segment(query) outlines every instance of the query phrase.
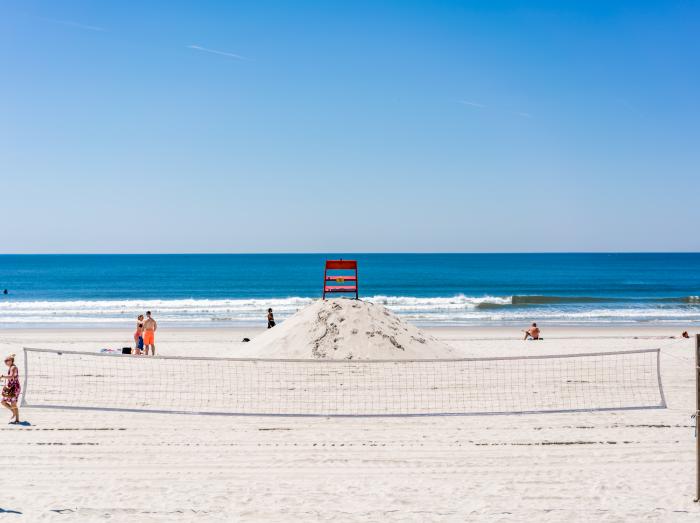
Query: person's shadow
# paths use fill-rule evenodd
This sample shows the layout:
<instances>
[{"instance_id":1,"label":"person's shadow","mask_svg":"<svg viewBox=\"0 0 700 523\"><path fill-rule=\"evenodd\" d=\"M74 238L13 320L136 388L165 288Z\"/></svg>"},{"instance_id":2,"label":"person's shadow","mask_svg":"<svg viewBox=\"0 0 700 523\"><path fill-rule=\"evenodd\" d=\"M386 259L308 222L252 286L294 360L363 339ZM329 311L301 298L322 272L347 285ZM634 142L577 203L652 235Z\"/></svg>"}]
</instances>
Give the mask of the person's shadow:
<instances>
[{"instance_id":1,"label":"person's shadow","mask_svg":"<svg viewBox=\"0 0 700 523\"><path fill-rule=\"evenodd\" d=\"M13 514L22 515L22 512L14 510L6 509L0 507L0 514Z\"/></svg>"}]
</instances>

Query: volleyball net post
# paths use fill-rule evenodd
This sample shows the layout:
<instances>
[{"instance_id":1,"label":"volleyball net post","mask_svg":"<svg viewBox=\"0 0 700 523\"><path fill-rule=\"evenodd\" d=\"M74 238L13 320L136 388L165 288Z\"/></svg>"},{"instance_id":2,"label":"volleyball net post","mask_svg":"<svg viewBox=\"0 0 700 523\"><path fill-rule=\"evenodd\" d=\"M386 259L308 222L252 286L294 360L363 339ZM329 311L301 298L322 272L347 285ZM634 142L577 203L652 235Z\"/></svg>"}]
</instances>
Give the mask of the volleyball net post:
<instances>
[{"instance_id":1,"label":"volleyball net post","mask_svg":"<svg viewBox=\"0 0 700 523\"><path fill-rule=\"evenodd\" d=\"M696 396L695 427L696 449L696 491L694 501L699 503L700 499L700 435L698 431L700 428L700 334L696 334L695 352Z\"/></svg>"}]
</instances>

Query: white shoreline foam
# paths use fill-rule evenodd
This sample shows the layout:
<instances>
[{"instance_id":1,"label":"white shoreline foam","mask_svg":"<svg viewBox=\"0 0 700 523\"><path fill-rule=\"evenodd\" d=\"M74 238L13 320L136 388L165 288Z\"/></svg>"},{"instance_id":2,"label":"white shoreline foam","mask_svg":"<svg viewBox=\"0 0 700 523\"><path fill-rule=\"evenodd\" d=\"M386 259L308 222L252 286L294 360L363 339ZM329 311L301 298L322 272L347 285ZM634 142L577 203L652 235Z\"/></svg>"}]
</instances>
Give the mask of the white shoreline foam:
<instances>
[{"instance_id":1,"label":"white shoreline foam","mask_svg":"<svg viewBox=\"0 0 700 523\"><path fill-rule=\"evenodd\" d=\"M681 324L700 323L700 306L689 297L686 303L660 301L645 303L630 302L612 303L533 303L512 305L513 297L482 296L422 297L377 295L363 299L372 303L383 305L403 319L426 326L453 325L508 324L534 320L562 324L632 324L652 321ZM312 303L316 298L298 297L286 298L226 299L76 300L54 301L15 301L11 299L0 301L0 327L28 326L32 327L87 324L96 325L130 325L138 314L151 309L161 322L172 325L190 326L218 324L225 325L254 325L263 322L267 308L272 307L278 320L283 320Z\"/></svg>"}]
</instances>

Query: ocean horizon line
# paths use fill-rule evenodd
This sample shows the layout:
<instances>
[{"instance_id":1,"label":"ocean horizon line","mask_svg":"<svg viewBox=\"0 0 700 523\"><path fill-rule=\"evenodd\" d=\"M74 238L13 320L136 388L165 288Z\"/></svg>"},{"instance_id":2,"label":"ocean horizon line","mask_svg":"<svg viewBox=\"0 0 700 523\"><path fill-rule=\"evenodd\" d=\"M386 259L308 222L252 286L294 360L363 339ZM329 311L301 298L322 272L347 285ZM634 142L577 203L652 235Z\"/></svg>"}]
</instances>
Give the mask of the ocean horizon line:
<instances>
[{"instance_id":1,"label":"ocean horizon line","mask_svg":"<svg viewBox=\"0 0 700 523\"><path fill-rule=\"evenodd\" d=\"M244 251L238 252L214 252L194 251L176 252L172 251L156 252L16 252L0 253L0 256L186 256L190 255L201 256L238 256L281 255L285 256L306 255L545 255L549 254L558 255L584 255L589 254L612 255L651 255L656 254L665 255L700 254L700 251L626 251L594 251L589 251L283 251L261 252Z\"/></svg>"}]
</instances>

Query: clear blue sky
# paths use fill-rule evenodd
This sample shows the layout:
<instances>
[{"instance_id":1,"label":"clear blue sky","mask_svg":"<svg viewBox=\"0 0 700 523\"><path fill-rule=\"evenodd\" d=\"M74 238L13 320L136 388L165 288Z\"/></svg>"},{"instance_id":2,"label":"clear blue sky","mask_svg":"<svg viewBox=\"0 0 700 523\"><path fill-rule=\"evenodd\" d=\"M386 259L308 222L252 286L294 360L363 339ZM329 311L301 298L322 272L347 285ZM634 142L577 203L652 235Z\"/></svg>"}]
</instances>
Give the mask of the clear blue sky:
<instances>
[{"instance_id":1,"label":"clear blue sky","mask_svg":"<svg viewBox=\"0 0 700 523\"><path fill-rule=\"evenodd\" d=\"M336 251L700 251L700 3L687 1L474 2L180 1L114 2L5 0L0 6L0 185L2 189L0 252L275 252Z\"/></svg>"}]
</instances>

